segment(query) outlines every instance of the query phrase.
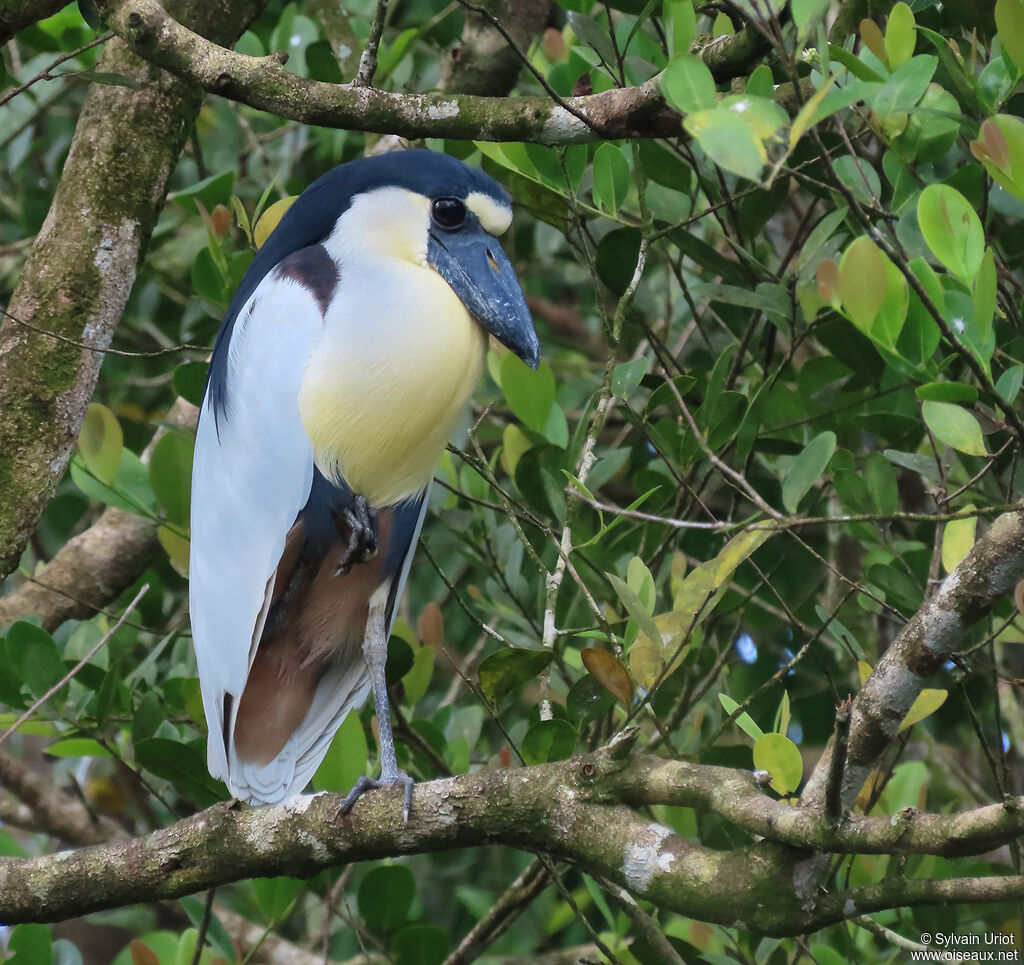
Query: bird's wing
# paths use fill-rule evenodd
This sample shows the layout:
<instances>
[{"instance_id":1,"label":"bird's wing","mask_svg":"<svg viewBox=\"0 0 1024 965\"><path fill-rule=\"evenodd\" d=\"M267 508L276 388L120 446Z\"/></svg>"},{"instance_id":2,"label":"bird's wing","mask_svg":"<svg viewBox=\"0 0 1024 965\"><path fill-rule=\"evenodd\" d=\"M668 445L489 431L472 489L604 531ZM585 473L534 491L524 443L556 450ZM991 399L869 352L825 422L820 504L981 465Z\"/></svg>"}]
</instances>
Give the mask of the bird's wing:
<instances>
[{"instance_id":1,"label":"bird's wing","mask_svg":"<svg viewBox=\"0 0 1024 965\"><path fill-rule=\"evenodd\" d=\"M229 338L217 344L220 381L208 384L197 431L191 502L190 599L193 637L209 730L208 765L214 777L228 778L225 709L242 694L262 628L268 590L284 548L287 534L309 495L313 471L313 452L299 415L298 398L304 370L322 330L321 306L314 291L286 273L269 272L232 320Z\"/></svg>"},{"instance_id":2,"label":"bird's wing","mask_svg":"<svg viewBox=\"0 0 1024 965\"><path fill-rule=\"evenodd\" d=\"M300 581L286 575L286 561L282 560L274 593L279 598L294 588L295 602L281 606L273 603L244 696L236 706L229 745L229 787L239 798L276 804L301 791L316 771L346 713L363 705L370 689L370 678L362 650L371 599L386 605L386 635L390 633L426 511L427 491L399 504L379 510L379 550L376 558L339 577L335 570L343 544L337 533L320 533L308 503L292 534L313 548L312 565ZM331 486L316 472L310 504L321 486Z\"/></svg>"}]
</instances>

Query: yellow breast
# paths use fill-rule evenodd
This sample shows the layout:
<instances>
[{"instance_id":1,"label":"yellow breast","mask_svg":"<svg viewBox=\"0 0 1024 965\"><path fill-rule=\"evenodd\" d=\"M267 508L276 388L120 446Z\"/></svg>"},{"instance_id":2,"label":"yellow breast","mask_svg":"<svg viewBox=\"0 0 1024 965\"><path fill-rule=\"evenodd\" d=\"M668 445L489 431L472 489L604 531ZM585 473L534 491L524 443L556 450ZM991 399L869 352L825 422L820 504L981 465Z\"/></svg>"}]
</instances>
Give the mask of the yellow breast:
<instances>
[{"instance_id":1,"label":"yellow breast","mask_svg":"<svg viewBox=\"0 0 1024 965\"><path fill-rule=\"evenodd\" d=\"M430 481L442 450L462 419L467 402L482 372L485 335L446 283L432 268L404 261L359 278L342 277L343 294L325 320L324 338L312 357L302 385L300 407L303 423L313 444L316 464L328 478L343 480L373 506L388 506L420 491Z\"/></svg>"}]
</instances>

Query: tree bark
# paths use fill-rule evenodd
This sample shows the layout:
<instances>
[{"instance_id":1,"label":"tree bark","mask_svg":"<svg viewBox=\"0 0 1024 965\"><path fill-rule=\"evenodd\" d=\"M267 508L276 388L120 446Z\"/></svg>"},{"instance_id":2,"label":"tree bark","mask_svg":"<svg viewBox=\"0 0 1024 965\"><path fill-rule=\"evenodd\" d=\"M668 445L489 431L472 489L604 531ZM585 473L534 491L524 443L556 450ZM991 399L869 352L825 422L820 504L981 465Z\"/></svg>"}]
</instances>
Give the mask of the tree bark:
<instances>
[{"instance_id":1,"label":"tree bark","mask_svg":"<svg viewBox=\"0 0 1024 965\"><path fill-rule=\"evenodd\" d=\"M12 571L64 471L94 389L101 361L129 296L137 268L163 204L167 183L200 106L202 93L192 85L155 70L116 39L109 42L98 70L127 77L137 88L94 84L85 102L51 208L33 246L8 310L15 317L92 347L87 351L6 320L0 331L0 578ZM230 44L263 6L263 0L189 0L181 16L216 40Z\"/></svg>"}]
</instances>

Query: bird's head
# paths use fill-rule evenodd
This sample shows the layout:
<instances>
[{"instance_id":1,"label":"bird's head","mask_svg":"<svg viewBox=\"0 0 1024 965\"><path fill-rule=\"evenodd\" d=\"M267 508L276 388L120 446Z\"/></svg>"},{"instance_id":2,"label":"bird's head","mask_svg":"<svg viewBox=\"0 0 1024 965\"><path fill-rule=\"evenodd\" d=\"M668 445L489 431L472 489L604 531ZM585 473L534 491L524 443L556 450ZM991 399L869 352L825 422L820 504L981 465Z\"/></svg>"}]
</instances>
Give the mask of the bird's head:
<instances>
[{"instance_id":1,"label":"bird's head","mask_svg":"<svg viewBox=\"0 0 1024 965\"><path fill-rule=\"evenodd\" d=\"M312 194L315 198L321 183L344 176L335 186L345 188L349 200L333 227L329 247L359 246L362 257L396 258L429 268L440 275L482 327L535 369L539 360L539 345L533 321L513 268L498 239L508 228L512 219L512 201L503 188L486 173L449 156L424 150L411 150L350 162L330 172L301 197L286 218Z\"/></svg>"}]
</instances>

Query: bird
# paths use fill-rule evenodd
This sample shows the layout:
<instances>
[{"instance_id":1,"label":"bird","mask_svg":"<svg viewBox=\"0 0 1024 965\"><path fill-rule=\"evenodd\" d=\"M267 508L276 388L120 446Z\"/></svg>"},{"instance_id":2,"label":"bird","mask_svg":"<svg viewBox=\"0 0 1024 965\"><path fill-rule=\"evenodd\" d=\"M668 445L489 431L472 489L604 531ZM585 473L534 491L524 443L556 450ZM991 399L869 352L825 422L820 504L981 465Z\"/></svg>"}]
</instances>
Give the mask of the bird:
<instances>
[{"instance_id":1,"label":"bird","mask_svg":"<svg viewBox=\"0 0 1024 965\"><path fill-rule=\"evenodd\" d=\"M255 256L233 297L215 339L196 435L191 495L189 591L192 633L208 733L208 768L237 800L257 805L280 804L303 792L347 714L373 693L379 732L380 778L363 778L342 802L346 811L366 789L397 784L404 786L403 817L408 820L413 782L397 765L384 672L388 640L423 522L434 469L448 440L459 427L481 373L489 334L535 369L541 354L536 330L513 266L498 240L512 222L509 194L485 172L438 151L412 149L345 162L315 180L293 203Z\"/></svg>"}]
</instances>

